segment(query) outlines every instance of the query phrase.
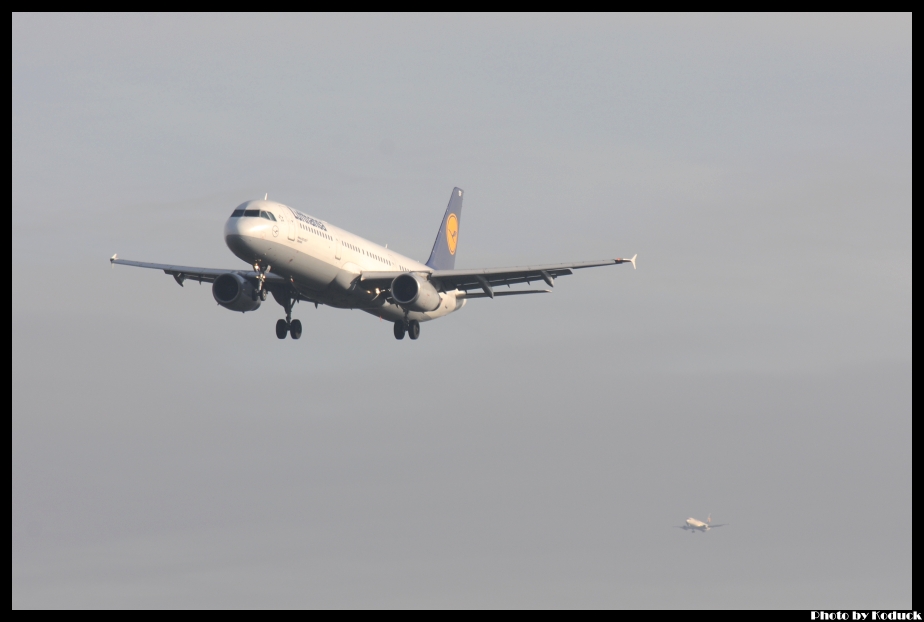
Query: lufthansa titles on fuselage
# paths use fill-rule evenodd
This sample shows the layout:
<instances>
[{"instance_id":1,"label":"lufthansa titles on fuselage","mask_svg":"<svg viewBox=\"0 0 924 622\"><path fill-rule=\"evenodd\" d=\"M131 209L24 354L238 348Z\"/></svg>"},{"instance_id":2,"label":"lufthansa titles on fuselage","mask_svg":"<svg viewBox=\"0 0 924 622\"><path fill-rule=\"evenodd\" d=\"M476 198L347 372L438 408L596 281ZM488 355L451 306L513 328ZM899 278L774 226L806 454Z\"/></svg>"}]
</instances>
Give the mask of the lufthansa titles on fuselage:
<instances>
[{"instance_id":1,"label":"lufthansa titles on fuselage","mask_svg":"<svg viewBox=\"0 0 924 622\"><path fill-rule=\"evenodd\" d=\"M324 223L297 210L287 206L288 208L293 214L295 218L311 226L315 227L324 231L328 231Z\"/></svg>"}]
</instances>

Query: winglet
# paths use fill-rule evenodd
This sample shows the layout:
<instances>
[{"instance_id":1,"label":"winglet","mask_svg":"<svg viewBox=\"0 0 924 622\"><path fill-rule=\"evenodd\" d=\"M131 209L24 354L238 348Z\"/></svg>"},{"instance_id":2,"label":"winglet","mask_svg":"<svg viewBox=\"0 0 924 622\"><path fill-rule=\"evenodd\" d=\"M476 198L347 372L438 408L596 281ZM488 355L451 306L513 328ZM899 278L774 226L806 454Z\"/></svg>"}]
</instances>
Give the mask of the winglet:
<instances>
[{"instance_id":1,"label":"winglet","mask_svg":"<svg viewBox=\"0 0 924 622\"><path fill-rule=\"evenodd\" d=\"M119 258L118 257L117 253L110 258L111 266L114 266L115 261Z\"/></svg>"},{"instance_id":2,"label":"winglet","mask_svg":"<svg viewBox=\"0 0 924 622\"><path fill-rule=\"evenodd\" d=\"M618 264L627 263L625 262L631 263L634 269L636 269L636 263L637 253L633 257L628 259L618 258L614 260L614 263Z\"/></svg>"}]
</instances>

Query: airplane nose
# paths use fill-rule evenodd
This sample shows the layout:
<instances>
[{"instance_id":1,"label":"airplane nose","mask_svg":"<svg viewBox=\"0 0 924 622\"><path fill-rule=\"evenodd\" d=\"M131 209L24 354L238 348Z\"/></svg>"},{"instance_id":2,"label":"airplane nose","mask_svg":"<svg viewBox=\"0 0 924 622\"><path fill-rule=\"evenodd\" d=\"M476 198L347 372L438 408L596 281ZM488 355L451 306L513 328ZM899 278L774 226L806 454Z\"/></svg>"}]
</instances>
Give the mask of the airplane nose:
<instances>
[{"instance_id":1,"label":"airplane nose","mask_svg":"<svg viewBox=\"0 0 924 622\"><path fill-rule=\"evenodd\" d=\"M232 217L226 222L224 230L225 243L234 254L249 261L253 252L254 243L260 236L258 219L250 218Z\"/></svg>"},{"instance_id":2,"label":"airplane nose","mask_svg":"<svg viewBox=\"0 0 924 622\"><path fill-rule=\"evenodd\" d=\"M245 227L242 228L243 218L233 217L227 220L225 226L225 235L226 237L230 235L237 236L245 235Z\"/></svg>"},{"instance_id":3,"label":"airplane nose","mask_svg":"<svg viewBox=\"0 0 924 622\"><path fill-rule=\"evenodd\" d=\"M254 237L258 238L265 234L265 231L270 223L266 220L255 218L247 218L233 217L228 219L225 226L225 236L250 237Z\"/></svg>"}]
</instances>

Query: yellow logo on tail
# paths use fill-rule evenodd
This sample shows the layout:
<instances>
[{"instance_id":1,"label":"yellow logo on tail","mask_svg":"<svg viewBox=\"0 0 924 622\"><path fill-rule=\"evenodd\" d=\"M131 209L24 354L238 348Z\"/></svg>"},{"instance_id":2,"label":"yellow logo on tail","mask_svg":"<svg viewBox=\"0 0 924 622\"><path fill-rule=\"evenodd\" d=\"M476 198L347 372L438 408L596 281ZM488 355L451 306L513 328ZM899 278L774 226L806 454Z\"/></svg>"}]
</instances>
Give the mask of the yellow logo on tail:
<instances>
[{"instance_id":1,"label":"yellow logo on tail","mask_svg":"<svg viewBox=\"0 0 924 622\"><path fill-rule=\"evenodd\" d=\"M458 219L454 213L450 213L447 219L446 228L446 236L448 248L451 255L454 255L456 250L458 237L458 228L459 230Z\"/></svg>"}]
</instances>

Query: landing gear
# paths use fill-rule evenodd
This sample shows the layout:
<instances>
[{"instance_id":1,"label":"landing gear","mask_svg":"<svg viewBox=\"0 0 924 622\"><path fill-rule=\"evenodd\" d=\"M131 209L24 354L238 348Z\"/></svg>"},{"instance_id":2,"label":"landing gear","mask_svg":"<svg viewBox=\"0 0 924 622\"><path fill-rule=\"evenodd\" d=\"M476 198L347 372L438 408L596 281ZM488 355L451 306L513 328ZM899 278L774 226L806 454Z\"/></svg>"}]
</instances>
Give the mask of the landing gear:
<instances>
[{"instance_id":1,"label":"landing gear","mask_svg":"<svg viewBox=\"0 0 924 622\"><path fill-rule=\"evenodd\" d=\"M289 296L281 300L279 294L274 292L274 297L284 306L286 314L285 319L278 320L276 324L276 336L280 339L285 339L288 334L294 340L299 339L302 335L302 325L300 321L291 319L292 310L295 300ZM262 289L262 294L265 299L266 294L266 289Z\"/></svg>"},{"instance_id":2,"label":"landing gear","mask_svg":"<svg viewBox=\"0 0 924 622\"><path fill-rule=\"evenodd\" d=\"M264 302L267 298L267 290L265 284L267 274L271 269L271 265L266 265L265 270L262 266L262 261L256 261L253 266L255 272L257 272L257 289L252 293L252 298L255 302L258 298Z\"/></svg>"},{"instance_id":3,"label":"landing gear","mask_svg":"<svg viewBox=\"0 0 924 622\"><path fill-rule=\"evenodd\" d=\"M288 321L284 319L279 319L276 324L276 335L278 339L285 339L287 335L290 335L292 339L297 340L302 336L302 325L299 319Z\"/></svg>"},{"instance_id":4,"label":"landing gear","mask_svg":"<svg viewBox=\"0 0 924 622\"><path fill-rule=\"evenodd\" d=\"M296 340L300 338L302 334L302 325L300 321L296 319L292 321L289 325L289 332L293 340Z\"/></svg>"},{"instance_id":5,"label":"landing gear","mask_svg":"<svg viewBox=\"0 0 924 622\"><path fill-rule=\"evenodd\" d=\"M394 335L397 340L402 340L406 333L412 340L416 340L419 336L420 332L420 326L418 321L414 320L405 320L404 321L394 322Z\"/></svg>"}]
</instances>

